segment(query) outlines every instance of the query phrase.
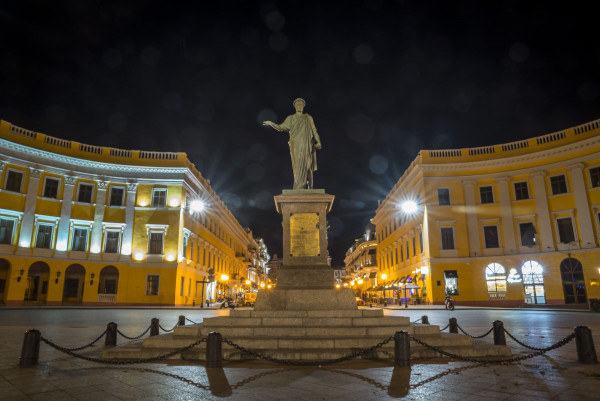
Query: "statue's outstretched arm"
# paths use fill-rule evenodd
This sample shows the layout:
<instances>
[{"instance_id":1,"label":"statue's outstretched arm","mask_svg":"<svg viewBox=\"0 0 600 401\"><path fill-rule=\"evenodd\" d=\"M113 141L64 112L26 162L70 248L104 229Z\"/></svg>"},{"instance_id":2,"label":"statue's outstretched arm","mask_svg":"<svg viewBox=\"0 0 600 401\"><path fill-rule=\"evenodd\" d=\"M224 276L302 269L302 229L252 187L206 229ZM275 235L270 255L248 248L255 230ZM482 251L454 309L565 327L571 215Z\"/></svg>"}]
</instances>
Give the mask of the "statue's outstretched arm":
<instances>
[{"instance_id":1,"label":"statue's outstretched arm","mask_svg":"<svg viewBox=\"0 0 600 401\"><path fill-rule=\"evenodd\" d=\"M290 117L286 118L284 122L280 125L272 122L273 121L263 121L262 125L267 125L279 131L285 131L285 132L289 131L290 127Z\"/></svg>"}]
</instances>

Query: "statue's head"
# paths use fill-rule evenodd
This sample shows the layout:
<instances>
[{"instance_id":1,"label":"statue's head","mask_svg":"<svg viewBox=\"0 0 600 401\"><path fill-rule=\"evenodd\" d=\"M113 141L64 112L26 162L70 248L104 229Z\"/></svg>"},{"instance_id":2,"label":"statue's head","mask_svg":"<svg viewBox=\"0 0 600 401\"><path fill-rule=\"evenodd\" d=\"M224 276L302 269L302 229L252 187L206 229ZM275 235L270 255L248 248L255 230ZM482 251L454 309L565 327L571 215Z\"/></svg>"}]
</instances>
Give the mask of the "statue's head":
<instances>
[{"instance_id":1,"label":"statue's head","mask_svg":"<svg viewBox=\"0 0 600 401\"><path fill-rule=\"evenodd\" d=\"M301 98L298 98L293 101L293 105L297 112L298 111L302 112L306 104L305 100Z\"/></svg>"}]
</instances>

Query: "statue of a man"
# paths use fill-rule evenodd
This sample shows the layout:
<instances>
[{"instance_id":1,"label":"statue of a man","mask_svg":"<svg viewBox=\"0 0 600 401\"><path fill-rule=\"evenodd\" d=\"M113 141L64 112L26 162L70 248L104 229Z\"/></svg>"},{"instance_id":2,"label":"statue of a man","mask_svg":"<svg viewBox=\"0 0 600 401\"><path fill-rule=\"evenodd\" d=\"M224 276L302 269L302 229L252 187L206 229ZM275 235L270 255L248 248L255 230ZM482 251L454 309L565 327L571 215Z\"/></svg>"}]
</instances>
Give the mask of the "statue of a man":
<instances>
[{"instance_id":1,"label":"statue of a man","mask_svg":"<svg viewBox=\"0 0 600 401\"><path fill-rule=\"evenodd\" d=\"M296 98L293 103L296 113L287 117L283 123L278 125L270 121L264 121L262 125L268 125L279 131L285 131L289 132L289 143L294 179L294 184L293 189L313 189L313 172L317 170L316 149L321 149L321 143L312 116L302 113L306 103L303 98Z\"/></svg>"}]
</instances>

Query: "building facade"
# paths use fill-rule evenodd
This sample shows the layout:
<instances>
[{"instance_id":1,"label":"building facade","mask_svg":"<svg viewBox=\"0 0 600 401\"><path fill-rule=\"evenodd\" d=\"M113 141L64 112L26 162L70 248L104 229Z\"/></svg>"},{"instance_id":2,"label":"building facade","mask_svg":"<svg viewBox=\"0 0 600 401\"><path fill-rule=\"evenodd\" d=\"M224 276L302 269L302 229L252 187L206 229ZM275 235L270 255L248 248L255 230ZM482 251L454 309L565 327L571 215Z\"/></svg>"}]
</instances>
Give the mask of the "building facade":
<instances>
[{"instance_id":1,"label":"building facade","mask_svg":"<svg viewBox=\"0 0 600 401\"><path fill-rule=\"evenodd\" d=\"M243 292L246 279L257 281L267 252L264 243L253 238L251 230L243 228L184 153L134 151L88 145L29 131L1 120L0 125L0 266L0 302L9 305L37 304L54 305L70 304L97 305L113 304L128 305L193 305Z\"/></svg>"},{"instance_id":2,"label":"building facade","mask_svg":"<svg viewBox=\"0 0 600 401\"><path fill-rule=\"evenodd\" d=\"M344 260L345 272L345 278L342 285L354 289L356 296L366 300L368 295L375 296L380 294L372 293L367 295L367 291L374 292L381 280L378 276L377 256L376 255L377 250L376 229L375 225L370 223L366 228L361 238L355 240L354 244L347 250Z\"/></svg>"},{"instance_id":3,"label":"building facade","mask_svg":"<svg viewBox=\"0 0 600 401\"><path fill-rule=\"evenodd\" d=\"M378 240L377 251L380 273L387 274L389 285L408 288L408 298L419 298L428 303L442 303L447 292L460 304L510 306L529 304L587 304L590 298L600 298L600 119L579 126L517 142L477 148L421 151L377 209L373 222L376 226Z\"/></svg>"}]
</instances>

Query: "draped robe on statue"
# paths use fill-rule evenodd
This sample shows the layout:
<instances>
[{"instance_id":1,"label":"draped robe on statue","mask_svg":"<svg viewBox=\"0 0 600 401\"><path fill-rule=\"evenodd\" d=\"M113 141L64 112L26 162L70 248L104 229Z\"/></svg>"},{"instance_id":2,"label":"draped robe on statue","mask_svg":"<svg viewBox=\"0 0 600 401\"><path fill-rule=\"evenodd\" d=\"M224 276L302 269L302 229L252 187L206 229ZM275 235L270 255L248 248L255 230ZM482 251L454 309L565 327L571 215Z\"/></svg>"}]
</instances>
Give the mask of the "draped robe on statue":
<instances>
[{"instance_id":1,"label":"draped robe on statue","mask_svg":"<svg viewBox=\"0 0 600 401\"><path fill-rule=\"evenodd\" d=\"M285 131L290 133L289 143L294 179L294 189L304 189L310 177L310 186L312 186L312 173L309 178L309 174L317 170L317 165L315 144L320 144L320 140L312 117L307 114L295 114L287 117L281 125L273 124L273 127L279 131Z\"/></svg>"}]
</instances>

